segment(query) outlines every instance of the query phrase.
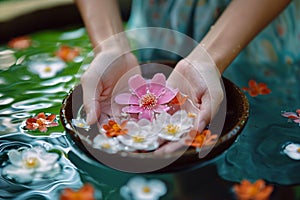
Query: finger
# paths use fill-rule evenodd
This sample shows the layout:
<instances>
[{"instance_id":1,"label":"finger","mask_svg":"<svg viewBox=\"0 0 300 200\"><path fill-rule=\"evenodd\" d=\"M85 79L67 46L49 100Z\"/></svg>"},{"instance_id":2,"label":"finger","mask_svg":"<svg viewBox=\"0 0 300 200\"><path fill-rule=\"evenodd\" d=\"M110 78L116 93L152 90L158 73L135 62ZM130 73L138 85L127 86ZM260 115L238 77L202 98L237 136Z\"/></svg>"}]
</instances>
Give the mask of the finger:
<instances>
[{"instance_id":1,"label":"finger","mask_svg":"<svg viewBox=\"0 0 300 200\"><path fill-rule=\"evenodd\" d=\"M86 123L90 125L96 123L100 115L100 102L99 98L101 93L101 88L98 88L98 81L99 77L95 77L95 74L91 73L90 74L88 70L83 76L82 75L81 81L83 92L83 102L85 110L87 114L87 116Z\"/></svg>"},{"instance_id":2,"label":"finger","mask_svg":"<svg viewBox=\"0 0 300 200\"><path fill-rule=\"evenodd\" d=\"M182 142L178 141L179 142L171 142L166 144L155 151L154 152L153 154L155 155L159 155L158 156L174 152L179 149L185 146L184 145Z\"/></svg>"}]
</instances>

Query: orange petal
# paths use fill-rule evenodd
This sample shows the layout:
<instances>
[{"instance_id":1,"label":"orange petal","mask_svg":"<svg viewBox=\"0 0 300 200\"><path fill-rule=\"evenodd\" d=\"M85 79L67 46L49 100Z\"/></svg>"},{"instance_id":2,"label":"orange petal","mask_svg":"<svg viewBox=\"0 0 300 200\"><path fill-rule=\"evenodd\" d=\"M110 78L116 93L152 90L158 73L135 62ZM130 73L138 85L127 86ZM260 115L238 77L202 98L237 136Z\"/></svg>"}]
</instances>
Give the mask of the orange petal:
<instances>
[{"instance_id":1,"label":"orange petal","mask_svg":"<svg viewBox=\"0 0 300 200\"><path fill-rule=\"evenodd\" d=\"M250 90L249 93L250 96L255 97L259 95L257 94L259 94L257 90Z\"/></svg>"},{"instance_id":2,"label":"orange petal","mask_svg":"<svg viewBox=\"0 0 300 200\"><path fill-rule=\"evenodd\" d=\"M257 82L254 80L249 80L248 84L250 88L256 88L257 86Z\"/></svg>"},{"instance_id":3,"label":"orange petal","mask_svg":"<svg viewBox=\"0 0 300 200\"><path fill-rule=\"evenodd\" d=\"M50 114L52 115L47 116L46 120L47 120L51 122L56 119L56 115L54 114Z\"/></svg>"},{"instance_id":4,"label":"orange petal","mask_svg":"<svg viewBox=\"0 0 300 200\"><path fill-rule=\"evenodd\" d=\"M271 92L271 90L267 88L265 88L261 90L260 93L260 94L264 94L262 95L266 94L270 94Z\"/></svg>"},{"instance_id":5,"label":"orange petal","mask_svg":"<svg viewBox=\"0 0 300 200\"><path fill-rule=\"evenodd\" d=\"M44 113L45 112L42 112L38 114L37 117L38 118L46 119L46 117Z\"/></svg>"}]
</instances>

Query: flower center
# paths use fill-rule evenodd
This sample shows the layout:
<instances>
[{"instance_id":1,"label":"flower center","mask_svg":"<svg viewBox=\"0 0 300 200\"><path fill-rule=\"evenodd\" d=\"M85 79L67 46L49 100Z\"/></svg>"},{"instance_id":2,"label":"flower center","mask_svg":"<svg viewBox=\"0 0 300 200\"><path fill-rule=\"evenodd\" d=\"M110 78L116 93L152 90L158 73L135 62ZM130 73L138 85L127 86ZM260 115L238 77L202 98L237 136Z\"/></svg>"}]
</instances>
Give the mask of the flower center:
<instances>
[{"instance_id":1,"label":"flower center","mask_svg":"<svg viewBox=\"0 0 300 200\"><path fill-rule=\"evenodd\" d=\"M166 132L171 135L175 135L179 130L180 127L176 125L172 124L168 124L165 128Z\"/></svg>"},{"instance_id":2,"label":"flower center","mask_svg":"<svg viewBox=\"0 0 300 200\"><path fill-rule=\"evenodd\" d=\"M44 72L51 72L52 71L51 67L47 66L44 68Z\"/></svg>"},{"instance_id":3,"label":"flower center","mask_svg":"<svg viewBox=\"0 0 300 200\"><path fill-rule=\"evenodd\" d=\"M46 120L42 118L38 118L36 122L40 125L46 125L48 123L47 120Z\"/></svg>"},{"instance_id":4,"label":"flower center","mask_svg":"<svg viewBox=\"0 0 300 200\"><path fill-rule=\"evenodd\" d=\"M143 190L144 193L150 193L151 191L150 187L148 186L144 186L142 190Z\"/></svg>"},{"instance_id":5,"label":"flower center","mask_svg":"<svg viewBox=\"0 0 300 200\"><path fill-rule=\"evenodd\" d=\"M121 130L120 126L116 123L112 125L112 129L116 132L119 132Z\"/></svg>"},{"instance_id":6,"label":"flower center","mask_svg":"<svg viewBox=\"0 0 300 200\"><path fill-rule=\"evenodd\" d=\"M78 127L84 127L84 124L80 122L80 123L77 124Z\"/></svg>"},{"instance_id":7,"label":"flower center","mask_svg":"<svg viewBox=\"0 0 300 200\"><path fill-rule=\"evenodd\" d=\"M300 148L298 148L297 151L297 153L300 153Z\"/></svg>"},{"instance_id":8,"label":"flower center","mask_svg":"<svg viewBox=\"0 0 300 200\"><path fill-rule=\"evenodd\" d=\"M39 162L39 160L35 157L30 157L26 159L25 162L25 166L28 168L36 168L38 166Z\"/></svg>"},{"instance_id":9,"label":"flower center","mask_svg":"<svg viewBox=\"0 0 300 200\"><path fill-rule=\"evenodd\" d=\"M145 141L145 137L141 136L137 136L139 135L135 136L132 136L134 142L137 143L141 143Z\"/></svg>"},{"instance_id":10,"label":"flower center","mask_svg":"<svg viewBox=\"0 0 300 200\"><path fill-rule=\"evenodd\" d=\"M155 94L149 92L148 90L147 93L148 94L143 95L139 100L139 106L149 110L153 109L153 107L155 107L157 103L157 99L156 95L153 95Z\"/></svg>"},{"instance_id":11,"label":"flower center","mask_svg":"<svg viewBox=\"0 0 300 200\"><path fill-rule=\"evenodd\" d=\"M105 149L110 149L111 147L112 146L108 143L104 143L100 146Z\"/></svg>"},{"instance_id":12,"label":"flower center","mask_svg":"<svg viewBox=\"0 0 300 200\"><path fill-rule=\"evenodd\" d=\"M256 196L259 190L259 188L254 186L253 186L249 188L249 193L251 197L252 197Z\"/></svg>"}]
</instances>

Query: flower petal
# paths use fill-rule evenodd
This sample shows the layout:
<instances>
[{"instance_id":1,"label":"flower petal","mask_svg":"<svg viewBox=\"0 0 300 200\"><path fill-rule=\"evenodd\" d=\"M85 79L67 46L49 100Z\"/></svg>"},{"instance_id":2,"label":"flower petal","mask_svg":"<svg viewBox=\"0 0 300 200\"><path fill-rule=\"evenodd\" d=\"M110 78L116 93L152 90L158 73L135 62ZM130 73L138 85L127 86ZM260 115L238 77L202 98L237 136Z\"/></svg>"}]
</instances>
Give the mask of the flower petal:
<instances>
[{"instance_id":1,"label":"flower petal","mask_svg":"<svg viewBox=\"0 0 300 200\"><path fill-rule=\"evenodd\" d=\"M289 118L290 119L298 119L299 117L293 112L285 112L281 114L283 115L281 116Z\"/></svg>"},{"instance_id":2,"label":"flower petal","mask_svg":"<svg viewBox=\"0 0 300 200\"><path fill-rule=\"evenodd\" d=\"M130 105L132 106L127 106L123 108L122 107L122 112L131 113L139 113L144 111L144 109L138 106Z\"/></svg>"},{"instance_id":3,"label":"flower petal","mask_svg":"<svg viewBox=\"0 0 300 200\"><path fill-rule=\"evenodd\" d=\"M16 166L21 166L22 164L22 153L17 150L13 149L14 150L10 150L8 153L8 156L11 163Z\"/></svg>"},{"instance_id":4,"label":"flower petal","mask_svg":"<svg viewBox=\"0 0 300 200\"><path fill-rule=\"evenodd\" d=\"M144 78L140 75L136 75L132 77L131 77L128 82L129 87L133 90L138 97L142 97L145 93L146 95L147 84Z\"/></svg>"},{"instance_id":5,"label":"flower petal","mask_svg":"<svg viewBox=\"0 0 300 200\"><path fill-rule=\"evenodd\" d=\"M164 111L167 111L171 108L169 106L165 105L157 105L154 109L155 112L160 113Z\"/></svg>"},{"instance_id":6,"label":"flower petal","mask_svg":"<svg viewBox=\"0 0 300 200\"><path fill-rule=\"evenodd\" d=\"M49 120L47 121L52 122L56 119L56 115L54 114L52 114L48 116L47 115L46 120Z\"/></svg>"},{"instance_id":7,"label":"flower petal","mask_svg":"<svg viewBox=\"0 0 300 200\"><path fill-rule=\"evenodd\" d=\"M160 96L165 90L166 86L166 77L161 73L157 73L159 74L155 74L153 78L152 78L150 82L149 87L150 92L156 95L156 96Z\"/></svg>"},{"instance_id":8,"label":"flower petal","mask_svg":"<svg viewBox=\"0 0 300 200\"><path fill-rule=\"evenodd\" d=\"M138 97L133 95L129 93L124 93L117 95L115 98L115 102L119 104L123 104L127 105L129 104L136 105L140 104L138 102Z\"/></svg>"},{"instance_id":9,"label":"flower petal","mask_svg":"<svg viewBox=\"0 0 300 200\"><path fill-rule=\"evenodd\" d=\"M179 90L177 89L171 89L167 87L166 86L164 94L162 94L159 98L157 103L160 104L164 104L168 103L175 97L176 97L177 94Z\"/></svg>"},{"instance_id":10,"label":"flower petal","mask_svg":"<svg viewBox=\"0 0 300 200\"><path fill-rule=\"evenodd\" d=\"M154 111L145 109L139 114L139 119L147 119L151 121L152 121L152 120L154 117Z\"/></svg>"}]
</instances>

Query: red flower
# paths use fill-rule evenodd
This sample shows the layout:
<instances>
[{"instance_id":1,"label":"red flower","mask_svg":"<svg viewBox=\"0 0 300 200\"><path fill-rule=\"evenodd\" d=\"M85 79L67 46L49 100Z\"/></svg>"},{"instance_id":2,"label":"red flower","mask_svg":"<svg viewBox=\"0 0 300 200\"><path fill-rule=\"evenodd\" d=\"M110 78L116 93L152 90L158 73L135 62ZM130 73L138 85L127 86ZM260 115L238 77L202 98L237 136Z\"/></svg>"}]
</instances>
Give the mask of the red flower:
<instances>
[{"instance_id":1,"label":"red flower","mask_svg":"<svg viewBox=\"0 0 300 200\"><path fill-rule=\"evenodd\" d=\"M58 123L54 121L56 119L56 115L55 114L51 114L47 116L42 112L43 113L40 113L36 116L32 118L27 119L26 122L26 128L29 130L34 130L38 129L42 132L46 132L47 131L47 127L51 127L58 126Z\"/></svg>"},{"instance_id":2,"label":"red flower","mask_svg":"<svg viewBox=\"0 0 300 200\"><path fill-rule=\"evenodd\" d=\"M271 194L273 190L273 186L266 186L265 181L261 179L260 179L253 183L253 184L246 180L241 181L241 183L233 186L233 189L238 199L239 200L268 200L270 195Z\"/></svg>"},{"instance_id":3,"label":"red flower","mask_svg":"<svg viewBox=\"0 0 300 200\"><path fill-rule=\"evenodd\" d=\"M128 130L129 129L125 129L125 127L127 123L127 121L122 122L120 125L116 122L113 120L109 120L107 124L105 124L102 126L105 131L106 131L106 135L109 137L113 137L121 135L127 134Z\"/></svg>"},{"instance_id":4,"label":"red flower","mask_svg":"<svg viewBox=\"0 0 300 200\"><path fill-rule=\"evenodd\" d=\"M190 139L185 140L185 144L189 146L192 146L197 148L201 148L203 146L208 146L216 143L217 135L215 134L212 135L210 130L204 130L204 131L200 133L199 131L193 130L188 134L190 135Z\"/></svg>"},{"instance_id":5,"label":"red flower","mask_svg":"<svg viewBox=\"0 0 300 200\"><path fill-rule=\"evenodd\" d=\"M300 125L300 109L298 109L297 108L296 113L292 112L286 112L282 113L283 118L284 117L286 117L291 120L292 120L296 123L299 123L299 127Z\"/></svg>"},{"instance_id":6,"label":"red flower","mask_svg":"<svg viewBox=\"0 0 300 200\"><path fill-rule=\"evenodd\" d=\"M70 47L66 45L62 45L56 53L55 53L57 57L58 57L67 62L70 61L71 61L76 57L78 56L80 52L79 53L79 48L75 47L75 48Z\"/></svg>"},{"instance_id":7,"label":"red flower","mask_svg":"<svg viewBox=\"0 0 300 200\"><path fill-rule=\"evenodd\" d=\"M77 191L75 191L69 188L64 189L60 197L60 200L93 200L95 199L94 194L94 187L89 184L85 184L84 186Z\"/></svg>"},{"instance_id":8,"label":"red flower","mask_svg":"<svg viewBox=\"0 0 300 200\"><path fill-rule=\"evenodd\" d=\"M31 38L27 36L19 36L21 37L17 37L13 39L8 42L8 46L11 48L19 50L25 49L31 46L32 42Z\"/></svg>"},{"instance_id":9,"label":"red flower","mask_svg":"<svg viewBox=\"0 0 300 200\"><path fill-rule=\"evenodd\" d=\"M251 80L248 82L249 88L244 87L242 88L244 91L248 91L250 95L250 96L254 97L259 95L263 95L270 94L271 92L271 90L269 89L265 83L257 83L255 80Z\"/></svg>"},{"instance_id":10,"label":"red flower","mask_svg":"<svg viewBox=\"0 0 300 200\"><path fill-rule=\"evenodd\" d=\"M179 92L178 92L176 96L168 103L171 105L176 105L180 106L184 104L186 101L188 97L187 95L184 95Z\"/></svg>"}]
</instances>

